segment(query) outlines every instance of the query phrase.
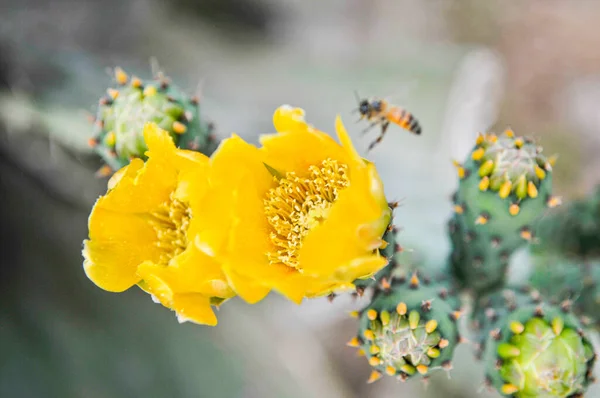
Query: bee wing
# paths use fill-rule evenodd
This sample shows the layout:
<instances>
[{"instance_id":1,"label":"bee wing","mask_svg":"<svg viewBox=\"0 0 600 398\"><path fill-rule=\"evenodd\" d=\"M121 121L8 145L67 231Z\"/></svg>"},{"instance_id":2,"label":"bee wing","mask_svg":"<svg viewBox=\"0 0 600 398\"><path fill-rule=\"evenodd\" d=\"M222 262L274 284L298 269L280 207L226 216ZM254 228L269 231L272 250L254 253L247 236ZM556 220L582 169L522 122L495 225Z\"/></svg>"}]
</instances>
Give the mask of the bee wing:
<instances>
[{"instance_id":1,"label":"bee wing","mask_svg":"<svg viewBox=\"0 0 600 398\"><path fill-rule=\"evenodd\" d=\"M411 79L400 85L400 86L396 91L385 96L382 98L391 103L400 103L404 102L408 98L411 93L416 91L420 82L416 79Z\"/></svg>"}]
</instances>

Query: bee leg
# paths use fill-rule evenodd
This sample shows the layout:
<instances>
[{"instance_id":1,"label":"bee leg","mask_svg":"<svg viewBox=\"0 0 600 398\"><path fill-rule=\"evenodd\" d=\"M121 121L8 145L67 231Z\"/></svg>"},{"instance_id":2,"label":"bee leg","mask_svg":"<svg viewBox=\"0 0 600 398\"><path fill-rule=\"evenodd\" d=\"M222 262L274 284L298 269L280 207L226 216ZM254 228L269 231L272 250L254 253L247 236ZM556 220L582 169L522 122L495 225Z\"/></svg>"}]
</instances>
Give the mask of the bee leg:
<instances>
[{"instance_id":1,"label":"bee leg","mask_svg":"<svg viewBox=\"0 0 600 398\"><path fill-rule=\"evenodd\" d=\"M366 134L369 131L378 124L380 123L380 121L376 121L374 122L373 122L366 128L362 131L361 132L362 135Z\"/></svg>"},{"instance_id":2,"label":"bee leg","mask_svg":"<svg viewBox=\"0 0 600 398\"><path fill-rule=\"evenodd\" d=\"M377 144L381 142L389 126L389 121L386 121L382 123L382 129L380 134L375 141L374 141L369 145L368 150L369 151L373 149Z\"/></svg>"}]
</instances>

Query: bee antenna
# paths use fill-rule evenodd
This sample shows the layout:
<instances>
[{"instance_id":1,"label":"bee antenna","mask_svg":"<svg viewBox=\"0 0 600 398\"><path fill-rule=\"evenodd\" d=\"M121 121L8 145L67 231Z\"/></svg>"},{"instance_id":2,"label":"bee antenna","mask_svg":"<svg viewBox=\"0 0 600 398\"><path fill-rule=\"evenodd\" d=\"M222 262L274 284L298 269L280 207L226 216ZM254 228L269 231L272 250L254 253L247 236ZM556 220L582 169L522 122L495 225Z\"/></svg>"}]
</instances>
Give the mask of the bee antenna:
<instances>
[{"instance_id":1,"label":"bee antenna","mask_svg":"<svg viewBox=\"0 0 600 398\"><path fill-rule=\"evenodd\" d=\"M360 96L359 95L357 90L354 90L354 94L358 104L360 104L361 100Z\"/></svg>"}]
</instances>

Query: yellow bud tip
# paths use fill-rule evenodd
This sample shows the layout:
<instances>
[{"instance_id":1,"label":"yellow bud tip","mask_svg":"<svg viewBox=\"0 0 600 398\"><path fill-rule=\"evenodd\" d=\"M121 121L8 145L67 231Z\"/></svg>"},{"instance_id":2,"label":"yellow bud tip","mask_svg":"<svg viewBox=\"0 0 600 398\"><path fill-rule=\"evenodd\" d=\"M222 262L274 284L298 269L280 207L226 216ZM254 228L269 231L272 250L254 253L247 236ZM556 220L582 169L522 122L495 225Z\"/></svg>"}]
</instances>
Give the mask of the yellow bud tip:
<instances>
[{"instance_id":1,"label":"yellow bud tip","mask_svg":"<svg viewBox=\"0 0 600 398\"><path fill-rule=\"evenodd\" d=\"M495 134L488 134L487 139L490 143L496 143L498 138Z\"/></svg>"},{"instance_id":2,"label":"yellow bud tip","mask_svg":"<svg viewBox=\"0 0 600 398\"><path fill-rule=\"evenodd\" d=\"M562 318L558 317L557 317L553 319L551 325L552 325L552 329L556 336L559 336L561 333L564 327L564 322Z\"/></svg>"},{"instance_id":3,"label":"yellow bud tip","mask_svg":"<svg viewBox=\"0 0 600 398\"><path fill-rule=\"evenodd\" d=\"M88 146L91 148L93 148L97 146L98 144L97 140L94 138L89 138L88 141Z\"/></svg>"},{"instance_id":4,"label":"yellow bud tip","mask_svg":"<svg viewBox=\"0 0 600 398\"><path fill-rule=\"evenodd\" d=\"M521 138L516 138L514 142L515 147L519 149L524 145L524 140Z\"/></svg>"},{"instance_id":5,"label":"yellow bud tip","mask_svg":"<svg viewBox=\"0 0 600 398\"><path fill-rule=\"evenodd\" d=\"M456 321L457 320L462 316L462 312L460 311L454 311L453 313L453 317Z\"/></svg>"},{"instance_id":6,"label":"yellow bud tip","mask_svg":"<svg viewBox=\"0 0 600 398\"><path fill-rule=\"evenodd\" d=\"M135 88L138 88L142 86L142 82L140 78L133 76L131 82L131 86Z\"/></svg>"},{"instance_id":7,"label":"yellow bud tip","mask_svg":"<svg viewBox=\"0 0 600 398\"><path fill-rule=\"evenodd\" d=\"M389 324L390 320L390 313L386 311L382 311L380 315L381 322L383 326L387 326Z\"/></svg>"},{"instance_id":8,"label":"yellow bud tip","mask_svg":"<svg viewBox=\"0 0 600 398\"><path fill-rule=\"evenodd\" d=\"M444 348L445 348L449 345L449 341L446 339L441 339L439 343L438 344L439 347L443 349Z\"/></svg>"},{"instance_id":9,"label":"yellow bud tip","mask_svg":"<svg viewBox=\"0 0 600 398\"><path fill-rule=\"evenodd\" d=\"M536 198L538 194L538 192L537 188L533 182L529 180L527 190L528 195L532 198Z\"/></svg>"},{"instance_id":10,"label":"yellow bud tip","mask_svg":"<svg viewBox=\"0 0 600 398\"><path fill-rule=\"evenodd\" d=\"M360 314L359 311L350 311L349 313L350 317L354 318L358 318Z\"/></svg>"},{"instance_id":11,"label":"yellow bud tip","mask_svg":"<svg viewBox=\"0 0 600 398\"><path fill-rule=\"evenodd\" d=\"M432 347L427 350L427 356L431 358L435 358L439 357L440 353L441 352L437 349Z\"/></svg>"},{"instance_id":12,"label":"yellow bud tip","mask_svg":"<svg viewBox=\"0 0 600 398\"><path fill-rule=\"evenodd\" d=\"M535 165L534 168L535 173L538 179L542 180L545 178L546 174L546 173L542 168L537 165Z\"/></svg>"},{"instance_id":13,"label":"yellow bud tip","mask_svg":"<svg viewBox=\"0 0 600 398\"><path fill-rule=\"evenodd\" d=\"M462 167L458 167L457 170L457 172L459 179L463 179L465 176L465 169Z\"/></svg>"},{"instance_id":14,"label":"yellow bud tip","mask_svg":"<svg viewBox=\"0 0 600 398\"><path fill-rule=\"evenodd\" d=\"M520 206L517 204L514 203L510 205L509 210L510 215L515 216L519 214L520 210Z\"/></svg>"},{"instance_id":15,"label":"yellow bud tip","mask_svg":"<svg viewBox=\"0 0 600 398\"><path fill-rule=\"evenodd\" d=\"M549 208L553 208L558 206L562 204L562 200L560 197L552 196L548 199L547 204L547 205Z\"/></svg>"},{"instance_id":16,"label":"yellow bud tip","mask_svg":"<svg viewBox=\"0 0 600 398\"><path fill-rule=\"evenodd\" d=\"M367 312L367 316L369 320L373 321L373 320L377 319L378 314L376 310L372 309L369 309Z\"/></svg>"},{"instance_id":17,"label":"yellow bud tip","mask_svg":"<svg viewBox=\"0 0 600 398\"><path fill-rule=\"evenodd\" d=\"M367 328L363 334L365 338L369 340L373 340L375 336L374 337L374 332L372 330L368 330Z\"/></svg>"},{"instance_id":18,"label":"yellow bud tip","mask_svg":"<svg viewBox=\"0 0 600 398\"><path fill-rule=\"evenodd\" d=\"M406 364L401 366L400 370L405 373L409 375L413 375L414 374L416 370L415 369L412 365Z\"/></svg>"},{"instance_id":19,"label":"yellow bud tip","mask_svg":"<svg viewBox=\"0 0 600 398\"><path fill-rule=\"evenodd\" d=\"M382 278L381 283L381 288L384 290L389 290L391 287L391 285L387 278Z\"/></svg>"},{"instance_id":20,"label":"yellow bud tip","mask_svg":"<svg viewBox=\"0 0 600 398\"><path fill-rule=\"evenodd\" d=\"M128 80L128 76L126 72L120 67L116 67L118 68L115 68L115 78L118 84L123 85L125 85L126 84Z\"/></svg>"},{"instance_id":21,"label":"yellow bud tip","mask_svg":"<svg viewBox=\"0 0 600 398\"><path fill-rule=\"evenodd\" d=\"M354 337L346 343L347 346L352 347L358 347L360 346L360 342L358 338L359 337Z\"/></svg>"},{"instance_id":22,"label":"yellow bud tip","mask_svg":"<svg viewBox=\"0 0 600 398\"><path fill-rule=\"evenodd\" d=\"M157 88L154 86L150 85L146 87L145 87L143 91L143 95L147 97L150 97L156 95L157 91Z\"/></svg>"},{"instance_id":23,"label":"yellow bud tip","mask_svg":"<svg viewBox=\"0 0 600 398\"><path fill-rule=\"evenodd\" d=\"M95 175L99 178L106 177L112 174L112 169L110 166L106 165L105 165L98 169Z\"/></svg>"},{"instance_id":24,"label":"yellow bud tip","mask_svg":"<svg viewBox=\"0 0 600 398\"><path fill-rule=\"evenodd\" d=\"M485 154L485 149L483 148L479 148L472 152L472 158L474 161L478 161L482 159Z\"/></svg>"},{"instance_id":25,"label":"yellow bud tip","mask_svg":"<svg viewBox=\"0 0 600 398\"><path fill-rule=\"evenodd\" d=\"M480 177L483 177L488 175L491 174L494 168L494 161L490 159L489 159L482 164L479 169L479 173Z\"/></svg>"},{"instance_id":26,"label":"yellow bud tip","mask_svg":"<svg viewBox=\"0 0 600 398\"><path fill-rule=\"evenodd\" d=\"M512 185L511 181L507 180L502 185L499 191L499 196L503 199L507 198L510 194L512 186Z\"/></svg>"},{"instance_id":27,"label":"yellow bud tip","mask_svg":"<svg viewBox=\"0 0 600 398\"><path fill-rule=\"evenodd\" d=\"M119 91L115 89L110 88L106 90L108 94L113 100L117 98L119 94Z\"/></svg>"},{"instance_id":28,"label":"yellow bud tip","mask_svg":"<svg viewBox=\"0 0 600 398\"><path fill-rule=\"evenodd\" d=\"M374 370L370 375L369 379L368 379L367 383L373 383L378 380L382 377L382 374L379 372Z\"/></svg>"},{"instance_id":29,"label":"yellow bud tip","mask_svg":"<svg viewBox=\"0 0 600 398\"><path fill-rule=\"evenodd\" d=\"M388 242L386 242L386 241L382 239L380 243L379 249L384 249L388 246Z\"/></svg>"},{"instance_id":30,"label":"yellow bud tip","mask_svg":"<svg viewBox=\"0 0 600 398\"><path fill-rule=\"evenodd\" d=\"M173 122L172 127L173 131L178 134L183 134L187 131L187 127L182 123L178 121L174 121L176 122Z\"/></svg>"},{"instance_id":31,"label":"yellow bud tip","mask_svg":"<svg viewBox=\"0 0 600 398\"><path fill-rule=\"evenodd\" d=\"M501 388L501 390L502 394L509 395L513 394L519 391L518 387L512 384L504 384Z\"/></svg>"},{"instance_id":32,"label":"yellow bud tip","mask_svg":"<svg viewBox=\"0 0 600 398\"><path fill-rule=\"evenodd\" d=\"M421 364L416 367L417 371L422 375L423 375L427 374L428 370L428 367L425 365Z\"/></svg>"},{"instance_id":33,"label":"yellow bud tip","mask_svg":"<svg viewBox=\"0 0 600 398\"><path fill-rule=\"evenodd\" d=\"M433 333L436 329L438 325L437 321L433 319L427 322L425 326L425 329L427 333Z\"/></svg>"},{"instance_id":34,"label":"yellow bud tip","mask_svg":"<svg viewBox=\"0 0 600 398\"><path fill-rule=\"evenodd\" d=\"M386 374L390 376L394 376L396 374L396 370L393 366L389 365L390 366L387 366L385 370Z\"/></svg>"},{"instance_id":35,"label":"yellow bud tip","mask_svg":"<svg viewBox=\"0 0 600 398\"><path fill-rule=\"evenodd\" d=\"M360 349L358 350L357 351L357 355L358 357L362 357L366 356L366 351L365 353L364 349Z\"/></svg>"},{"instance_id":36,"label":"yellow bud tip","mask_svg":"<svg viewBox=\"0 0 600 398\"><path fill-rule=\"evenodd\" d=\"M105 140L105 144L108 146L112 147L115 146L116 142L116 134L112 131L110 131L106 136Z\"/></svg>"},{"instance_id":37,"label":"yellow bud tip","mask_svg":"<svg viewBox=\"0 0 600 398\"><path fill-rule=\"evenodd\" d=\"M521 322L516 321L512 321L509 326L510 330L515 334L520 334L524 331L525 327Z\"/></svg>"},{"instance_id":38,"label":"yellow bud tip","mask_svg":"<svg viewBox=\"0 0 600 398\"><path fill-rule=\"evenodd\" d=\"M369 350L370 354L375 355L379 353L380 351L379 347L374 345L372 346L371 346ZM374 364L373 366L375 366Z\"/></svg>"},{"instance_id":39,"label":"yellow bud tip","mask_svg":"<svg viewBox=\"0 0 600 398\"><path fill-rule=\"evenodd\" d=\"M372 366L378 366L381 362L381 360L379 358L375 357L371 357L369 360L369 364Z\"/></svg>"},{"instance_id":40,"label":"yellow bud tip","mask_svg":"<svg viewBox=\"0 0 600 398\"><path fill-rule=\"evenodd\" d=\"M476 139L476 145L481 145L483 143L484 139L484 138L483 134L479 133L478 134L478 135Z\"/></svg>"},{"instance_id":41,"label":"yellow bud tip","mask_svg":"<svg viewBox=\"0 0 600 398\"><path fill-rule=\"evenodd\" d=\"M415 328L416 330L419 325L420 319L420 315L418 311L414 310L409 313L409 325L410 329L414 330Z\"/></svg>"},{"instance_id":42,"label":"yellow bud tip","mask_svg":"<svg viewBox=\"0 0 600 398\"><path fill-rule=\"evenodd\" d=\"M532 235L531 231L527 230L522 230L520 234L523 239L529 241L532 239Z\"/></svg>"},{"instance_id":43,"label":"yellow bud tip","mask_svg":"<svg viewBox=\"0 0 600 398\"><path fill-rule=\"evenodd\" d=\"M397 306L396 308L396 312L400 315L405 315L407 312L407 306L404 302L400 302Z\"/></svg>"},{"instance_id":44,"label":"yellow bud tip","mask_svg":"<svg viewBox=\"0 0 600 398\"><path fill-rule=\"evenodd\" d=\"M509 128L504 131L505 136L507 136L509 138L514 138L514 134L513 130Z\"/></svg>"},{"instance_id":45,"label":"yellow bud tip","mask_svg":"<svg viewBox=\"0 0 600 398\"><path fill-rule=\"evenodd\" d=\"M454 208L454 212L457 214L463 214L464 210L464 208L460 205L455 205Z\"/></svg>"},{"instance_id":46,"label":"yellow bud tip","mask_svg":"<svg viewBox=\"0 0 600 398\"><path fill-rule=\"evenodd\" d=\"M410 285L414 287L418 287L420 282L416 273L414 273L411 278L410 281Z\"/></svg>"},{"instance_id":47,"label":"yellow bud tip","mask_svg":"<svg viewBox=\"0 0 600 398\"><path fill-rule=\"evenodd\" d=\"M479 188L481 191L485 191L489 188L490 182L490 181L488 176L484 176L481 180L479 184Z\"/></svg>"},{"instance_id":48,"label":"yellow bud tip","mask_svg":"<svg viewBox=\"0 0 600 398\"><path fill-rule=\"evenodd\" d=\"M475 224L480 225L484 225L488 222L488 218L484 215L479 215L475 221Z\"/></svg>"}]
</instances>

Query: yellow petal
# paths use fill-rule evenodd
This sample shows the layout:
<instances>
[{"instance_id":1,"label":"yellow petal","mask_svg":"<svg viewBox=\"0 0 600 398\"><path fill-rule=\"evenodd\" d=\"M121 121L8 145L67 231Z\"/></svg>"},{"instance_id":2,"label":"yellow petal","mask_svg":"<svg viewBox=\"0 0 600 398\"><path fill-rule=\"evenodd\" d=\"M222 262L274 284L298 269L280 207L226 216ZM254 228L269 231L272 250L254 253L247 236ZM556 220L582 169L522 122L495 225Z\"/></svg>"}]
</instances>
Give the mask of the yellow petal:
<instances>
[{"instance_id":1,"label":"yellow petal","mask_svg":"<svg viewBox=\"0 0 600 398\"><path fill-rule=\"evenodd\" d=\"M144 139L148 149L146 155L151 159L158 161L163 161L167 163L172 167L179 169L184 169L190 167L194 167L196 163L208 163L208 157L200 152L180 149L176 148L173 139L169 133L161 128L155 123L147 123L144 127Z\"/></svg>"},{"instance_id":2,"label":"yellow petal","mask_svg":"<svg viewBox=\"0 0 600 398\"><path fill-rule=\"evenodd\" d=\"M298 177L304 177L310 174L309 167L312 165L320 165L322 161L328 158L335 159L342 163L348 163L350 159L346 151L331 137L321 132L315 131L303 131L294 130L277 134L264 135L259 138L262 145L261 152L264 152L264 162L284 174L291 171L295 172Z\"/></svg>"},{"instance_id":3,"label":"yellow petal","mask_svg":"<svg viewBox=\"0 0 600 398\"><path fill-rule=\"evenodd\" d=\"M155 162L149 161L145 163L140 159L137 158L132 160L118 182L106 195L99 198L95 206L119 212L146 213L153 211L162 203L168 199L177 182L177 176L176 169L170 167L166 167Z\"/></svg>"},{"instance_id":4,"label":"yellow petal","mask_svg":"<svg viewBox=\"0 0 600 398\"><path fill-rule=\"evenodd\" d=\"M371 181L376 174L373 164L368 166L364 173L355 173L349 187L340 192L339 198L333 205L326 220L322 224L311 230L304 240L299 256L304 272L308 274L331 275L341 266L348 266L351 262L368 255L379 246L381 239L391 217L391 212L388 206L375 198L371 189ZM382 264L379 260L373 264Z\"/></svg>"},{"instance_id":5,"label":"yellow petal","mask_svg":"<svg viewBox=\"0 0 600 398\"><path fill-rule=\"evenodd\" d=\"M210 305L210 297L195 293L181 294L175 293L168 284L156 275L148 275L144 282L144 290L155 296L164 306L173 310L176 312L181 321L192 321L199 324L214 326L217 324L217 319Z\"/></svg>"},{"instance_id":6,"label":"yellow petal","mask_svg":"<svg viewBox=\"0 0 600 398\"><path fill-rule=\"evenodd\" d=\"M258 149L242 140L239 136L233 134L231 138L224 140L211 158L210 173L210 189L198 209L197 217L199 221L199 236L196 241L200 249L212 255L224 252L233 219L233 202L238 195L238 188L246 183L245 179L250 177L254 180L254 185L259 192L265 192L274 183L273 178L264 165Z\"/></svg>"},{"instance_id":7,"label":"yellow petal","mask_svg":"<svg viewBox=\"0 0 600 398\"><path fill-rule=\"evenodd\" d=\"M227 278L228 283L239 296L249 304L254 304L265 298L269 293L271 289L268 287L258 283L253 279L242 276L235 272L229 264L224 264L222 268Z\"/></svg>"},{"instance_id":8,"label":"yellow petal","mask_svg":"<svg viewBox=\"0 0 600 398\"><path fill-rule=\"evenodd\" d=\"M226 278L221 269L221 264L197 249L194 245L190 245L185 251L171 260L168 266L159 265L148 262L140 265L138 269L138 275L145 280L154 275L163 281L173 292L180 293L200 293L209 297L216 297L227 298L232 297L234 293L226 282Z\"/></svg>"},{"instance_id":9,"label":"yellow petal","mask_svg":"<svg viewBox=\"0 0 600 398\"><path fill-rule=\"evenodd\" d=\"M119 241L103 241L99 242L86 240L84 244L83 254L84 258L84 270L89 279L99 287L107 291L114 292L122 292L128 289L137 283L140 279L136 272L139 264L146 260L148 255L143 247Z\"/></svg>"},{"instance_id":10,"label":"yellow petal","mask_svg":"<svg viewBox=\"0 0 600 398\"><path fill-rule=\"evenodd\" d=\"M282 133L292 131L306 131L310 128L304 119L305 114L304 110L300 108L295 108L289 105L282 105L274 111L273 119L273 123L276 131Z\"/></svg>"},{"instance_id":11,"label":"yellow petal","mask_svg":"<svg viewBox=\"0 0 600 398\"><path fill-rule=\"evenodd\" d=\"M336 130L338 138L342 146L351 158L357 162L361 162L362 160L361 156L358 153L354 147L352 142L339 115L337 115L335 123Z\"/></svg>"}]
</instances>

